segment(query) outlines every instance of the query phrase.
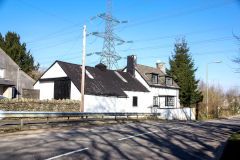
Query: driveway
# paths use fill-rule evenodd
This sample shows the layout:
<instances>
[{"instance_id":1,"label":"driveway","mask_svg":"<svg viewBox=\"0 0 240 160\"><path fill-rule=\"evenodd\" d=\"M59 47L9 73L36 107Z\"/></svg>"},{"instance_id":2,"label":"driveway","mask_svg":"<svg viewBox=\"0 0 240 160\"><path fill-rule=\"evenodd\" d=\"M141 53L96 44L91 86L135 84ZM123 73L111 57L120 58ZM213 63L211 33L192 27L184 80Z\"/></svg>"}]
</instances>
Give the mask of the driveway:
<instances>
[{"instance_id":1,"label":"driveway","mask_svg":"<svg viewBox=\"0 0 240 160\"><path fill-rule=\"evenodd\" d=\"M110 160L123 159L135 159L139 160L144 159L195 159L193 160L202 159L219 159L221 155L224 146L227 140L232 133L240 129L240 116L231 118L219 120L205 121L156 121L141 123L133 123L121 125L116 125L100 127L83 128L79 127L66 127L55 129L42 129L31 131L25 131L8 134L4 134L0 135L0 159L16 159L20 160L37 159L41 160L48 159L72 159L98 159Z\"/></svg>"}]
</instances>

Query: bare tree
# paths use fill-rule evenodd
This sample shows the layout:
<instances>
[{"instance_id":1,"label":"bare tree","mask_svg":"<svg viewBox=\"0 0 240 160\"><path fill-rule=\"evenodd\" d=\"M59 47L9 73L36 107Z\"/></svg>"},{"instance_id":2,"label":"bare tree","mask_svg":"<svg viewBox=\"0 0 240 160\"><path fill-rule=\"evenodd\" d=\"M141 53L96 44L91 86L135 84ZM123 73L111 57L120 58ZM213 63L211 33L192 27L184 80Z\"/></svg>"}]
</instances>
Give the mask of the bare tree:
<instances>
[{"instance_id":1,"label":"bare tree","mask_svg":"<svg viewBox=\"0 0 240 160\"><path fill-rule=\"evenodd\" d=\"M217 112L218 107L219 107L223 108L224 100L224 92L222 88L219 84L215 85L212 85L208 86L208 98L209 116L211 118L217 118L218 114L218 110ZM200 106L199 110L201 118L203 118L203 116L206 116L206 103L207 99L206 92L206 84L202 81L201 81L199 86L199 90L202 91L203 95L203 101L199 104Z\"/></svg>"},{"instance_id":2,"label":"bare tree","mask_svg":"<svg viewBox=\"0 0 240 160\"><path fill-rule=\"evenodd\" d=\"M34 70L29 73L29 74L34 80L38 80L46 70L45 68L39 68L38 70Z\"/></svg>"},{"instance_id":3,"label":"bare tree","mask_svg":"<svg viewBox=\"0 0 240 160\"><path fill-rule=\"evenodd\" d=\"M226 97L228 101L229 105L230 110L231 108L232 114L236 114L239 110L239 99L240 93L238 88L234 87L230 88L226 93Z\"/></svg>"}]
</instances>

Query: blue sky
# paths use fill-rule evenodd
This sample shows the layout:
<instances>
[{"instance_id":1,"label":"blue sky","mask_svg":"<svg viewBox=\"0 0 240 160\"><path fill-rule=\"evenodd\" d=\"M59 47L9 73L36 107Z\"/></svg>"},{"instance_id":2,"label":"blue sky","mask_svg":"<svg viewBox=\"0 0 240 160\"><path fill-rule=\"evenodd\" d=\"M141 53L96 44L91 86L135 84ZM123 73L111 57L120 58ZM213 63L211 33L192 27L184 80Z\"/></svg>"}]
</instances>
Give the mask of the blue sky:
<instances>
[{"instance_id":1,"label":"blue sky","mask_svg":"<svg viewBox=\"0 0 240 160\"><path fill-rule=\"evenodd\" d=\"M233 37L232 33L240 35L240 0L173 0L169 1L157 0L113 0L113 16L119 20L129 20L129 24L122 24L115 27L115 33L124 40L131 40L135 43L116 46L116 50L120 56L125 57L133 54L137 55L137 60L139 64L154 66L157 60L164 61L168 66L168 59L173 52L175 39L184 35L189 45L192 56L198 69L196 75L198 79L205 81L206 73L206 64L212 62L221 60L224 63L209 65L209 82L222 85L225 90L231 87L240 87L239 80L240 74L233 73L237 65L231 62L232 59L239 54L240 44ZM90 21L89 19L97 14L106 12L107 0L4 0L0 0L0 31L4 36L7 31L13 31L17 33L21 36L21 41L26 43L36 61L40 63L42 67L47 68L56 60L61 60L69 62L82 64L82 30L84 23L87 27L87 32L104 31L104 21L100 19ZM103 40L90 35L87 39L86 53L101 51ZM86 58L86 65L93 66L100 62L97 54ZM119 61L119 66L124 67L127 61L124 59Z\"/></svg>"}]
</instances>

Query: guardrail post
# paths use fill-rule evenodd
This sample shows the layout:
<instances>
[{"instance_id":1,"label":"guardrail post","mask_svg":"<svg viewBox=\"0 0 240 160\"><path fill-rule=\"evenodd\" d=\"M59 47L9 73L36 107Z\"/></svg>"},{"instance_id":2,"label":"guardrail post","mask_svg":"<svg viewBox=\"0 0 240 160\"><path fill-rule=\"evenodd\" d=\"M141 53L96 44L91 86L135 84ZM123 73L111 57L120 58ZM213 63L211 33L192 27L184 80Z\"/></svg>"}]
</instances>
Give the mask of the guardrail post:
<instances>
[{"instance_id":1,"label":"guardrail post","mask_svg":"<svg viewBox=\"0 0 240 160\"><path fill-rule=\"evenodd\" d=\"M102 119L104 119L104 116L102 114Z\"/></svg>"},{"instance_id":2,"label":"guardrail post","mask_svg":"<svg viewBox=\"0 0 240 160\"><path fill-rule=\"evenodd\" d=\"M138 113L137 115L137 120L138 118Z\"/></svg>"},{"instance_id":3,"label":"guardrail post","mask_svg":"<svg viewBox=\"0 0 240 160\"><path fill-rule=\"evenodd\" d=\"M69 121L70 117L68 115L67 123L69 123Z\"/></svg>"},{"instance_id":4,"label":"guardrail post","mask_svg":"<svg viewBox=\"0 0 240 160\"><path fill-rule=\"evenodd\" d=\"M117 120L117 116L115 114L115 122Z\"/></svg>"},{"instance_id":5,"label":"guardrail post","mask_svg":"<svg viewBox=\"0 0 240 160\"><path fill-rule=\"evenodd\" d=\"M47 117L46 123L49 124L49 117Z\"/></svg>"},{"instance_id":6,"label":"guardrail post","mask_svg":"<svg viewBox=\"0 0 240 160\"><path fill-rule=\"evenodd\" d=\"M23 128L24 122L23 123L23 118L20 118L20 130Z\"/></svg>"}]
</instances>

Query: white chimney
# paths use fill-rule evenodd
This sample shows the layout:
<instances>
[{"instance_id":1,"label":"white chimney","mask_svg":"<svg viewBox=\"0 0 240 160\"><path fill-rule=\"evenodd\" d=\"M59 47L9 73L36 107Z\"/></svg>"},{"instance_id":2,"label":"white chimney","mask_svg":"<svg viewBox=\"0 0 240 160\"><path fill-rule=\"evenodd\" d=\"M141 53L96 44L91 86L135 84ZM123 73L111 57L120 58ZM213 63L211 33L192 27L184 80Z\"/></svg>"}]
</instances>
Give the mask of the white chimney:
<instances>
[{"instance_id":1,"label":"white chimney","mask_svg":"<svg viewBox=\"0 0 240 160\"><path fill-rule=\"evenodd\" d=\"M158 60L156 64L156 68L160 69L165 75L166 73L166 64L162 62L159 60Z\"/></svg>"}]
</instances>

